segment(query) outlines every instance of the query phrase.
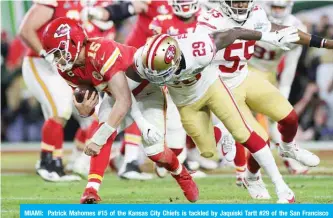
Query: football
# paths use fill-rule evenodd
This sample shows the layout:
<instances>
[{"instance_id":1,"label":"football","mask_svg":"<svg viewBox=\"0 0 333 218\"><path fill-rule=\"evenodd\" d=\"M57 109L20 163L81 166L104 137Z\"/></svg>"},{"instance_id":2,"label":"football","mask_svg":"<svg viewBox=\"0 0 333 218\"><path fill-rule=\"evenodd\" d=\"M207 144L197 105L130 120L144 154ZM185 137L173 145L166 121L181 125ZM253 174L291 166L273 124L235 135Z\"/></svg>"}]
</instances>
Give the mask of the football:
<instances>
[{"instance_id":1,"label":"football","mask_svg":"<svg viewBox=\"0 0 333 218\"><path fill-rule=\"evenodd\" d=\"M90 97L94 91L95 92L97 93L97 91L93 86L89 85L79 85L79 86L75 88L74 93L74 97L75 95L76 100L78 103L82 103L85 95L86 91L89 91L88 98L90 98Z\"/></svg>"}]
</instances>

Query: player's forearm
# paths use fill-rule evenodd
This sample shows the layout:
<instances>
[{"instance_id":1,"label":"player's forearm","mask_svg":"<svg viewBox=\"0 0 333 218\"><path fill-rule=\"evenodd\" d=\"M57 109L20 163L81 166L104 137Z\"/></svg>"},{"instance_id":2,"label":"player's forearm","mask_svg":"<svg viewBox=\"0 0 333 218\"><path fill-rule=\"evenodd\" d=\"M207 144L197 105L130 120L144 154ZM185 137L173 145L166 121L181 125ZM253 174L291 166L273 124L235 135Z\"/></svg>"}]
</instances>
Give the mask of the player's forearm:
<instances>
[{"instance_id":1,"label":"player's forearm","mask_svg":"<svg viewBox=\"0 0 333 218\"><path fill-rule=\"evenodd\" d=\"M298 29L298 34L301 40L294 42L295 44L304 45L306 46L320 48L333 49L333 40L326 39L319 36L314 35L306 33ZM288 27L286 26L280 25L272 23L272 26L271 31L276 31Z\"/></svg>"},{"instance_id":2,"label":"player's forearm","mask_svg":"<svg viewBox=\"0 0 333 218\"><path fill-rule=\"evenodd\" d=\"M32 49L38 54L40 53L40 52L43 48L38 36L35 30L27 28L21 28L19 32L19 35L22 40Z\"/></svg>"},{"instance_id":3,"label":"player's forearm","mask_svg":"<svg viewBox=\"0 0 333 218\"><path fill-rule=\"evenodd\" d=\"M251 30L242 28L234 28L221 32L216 32L212 33L212 35L214 39L217 50L220 50L228 46L233 43L236 39L249 40L260 40L262 37L262 33L258 31Z\"/></svg>"},{"instance_id":4,"label":"player's forearm","mask_svg":"<svg viewBox=\"0 0 333 218\"><path fill-rule=\"evenodd\" d=\"M112 109L112 111L109 115L107 123L114 128L117 128L125 117L129 110L130 110L131 104L131 99L116 99L116 101Z\"/></svg>"}]
</instances>

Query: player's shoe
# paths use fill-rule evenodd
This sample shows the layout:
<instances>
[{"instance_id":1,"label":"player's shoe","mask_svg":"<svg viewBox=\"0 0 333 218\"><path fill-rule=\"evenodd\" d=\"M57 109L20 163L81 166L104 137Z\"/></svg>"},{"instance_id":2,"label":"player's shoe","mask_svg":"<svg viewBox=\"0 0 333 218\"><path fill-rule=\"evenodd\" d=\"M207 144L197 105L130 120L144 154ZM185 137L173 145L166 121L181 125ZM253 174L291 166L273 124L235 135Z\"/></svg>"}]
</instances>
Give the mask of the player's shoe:
<instances>
[{"instance_id":1,"label":"player's shoe","mask_svg":"<svg viewBox=\"0 0 333 218\"><path fill-rule=\"evenodd\" d=\"M188 172L191 174L192 178L203 178L207 177L207 174L204 172L200 170L195 170L197 171Z\"/></svg>"},{"instance_id":2,"label":"player's shoe","mask_svg":"<svg viewBox=\"0 0 333 218\"><path fill-rule=\"evenodd\" d=\"M283 162L287 169L289 173L294 175L305 174L309 171L309 167L305 166L301 164L297 161L293 159L289 158L283 158Z\"/></svg>"},{"instance_id":3,"label":"player's shoe","mask_svg":"<svg viewBox=\"0 0 333 218\"><path fill-rule=\"evenodd\" d=\"M168 171L163 167L158 166L155 162L154 165L154 170L156 174L159 178L163 178L167 176L168 172Z\"/></svg>"},{"instance_id":4,"label":"player's shoe","mask_svg":"<svg viewBox=\"0 0 333 218\"><path fill-rule=\"evenodd\" d=\"M52 166L53 164L53 169L50 173L51 176L49 181L54 182L67 182L80 181L81 179L81 177L77 175L67 174L64 171L64 167L62 163L62 159L59 159L61 158L53 160Z\"/></svg>"},{"instance_id":5,"label":"player's shoe","mask_svg":"<svg viewBox=\"0 0 333 218\"><path fill-rule=\"evenodd\" d=\"M235 141L231 135L229 134L223 134L223 135L220 142L221 144L221 148L223 156L228 162L232 162L234 159L236 154L236 150Z\"/></svg>"},{"instance_id":6,"label":"player's shoe","mask_svg":"<svg viewBox=\"0 0 333 218\"><path fill-rule=\"evenodd\" d=\"M243 181L245 174L245 172L236 171L236 184L238 187L242 187L243 185Z\"/></svg>"},{"instance_id":7,"label":"player's shoe","mask_svg":"<svg viewBox=\"0 0 333 218\"><path fill-rule=\"evenodd\" d=\"M96 190L94 188L90 187L88 188L86 188L80 200L80 203L83 204L95 204L101 201L101 199L98 194Z\"/></svg>"},{"instance_id":8,"label":"player's shoe","mask_svg":"<svg viewBox=\"0 0 333 218\"><path fill-rule=\"evenodd\" d=\"M276 191L278 199L277 203L286 204L290 203L294 203L295 201L295 196L292 190L285 184L284 187L280 188L277 188L276 186Z\"/></svg>"},{"instance_id":9,"label":"player's shoe","mask_svg":"<svg viewBox=\"0 0 333 218\"><path fill-rule=\"evenodd\" d=\"M74 148L73 147L72 152L68 159L68 161L65 168L65 171L73 171L73 168L76 160L83 152L78 151L75 145Z\"/></svg>"},{"instance_id":10,"label":"player's shoe","mask_svg":"<svg viewBox=\"0 0 333 218\"><path fill-rule=\"evenodd\" d=\"M142 172L137 161L135 160L129 163L124 163L118 172L118 176L123 179L134 180L148 180L153 179L153 175L151 174Z\"/></svg>"},{"instance_id":11,"label":"player's shoe","mask_svg":"<svg viewBox=\"0 0 333 218\"><path fill-rule=\"evenodd\" d=\"M243 185L248 191L250 195L253 199L259 199L261 200L266 199L270 199L271 197L260 175L255 178L250 178L246 176L243 179Z\"/></svg>"},{"instance_id":12,"label":"player's shoe","mask_svg":"<svg viewBox=\"0 0 333 218\"><path fill-rule=\"evenodd\" d=\"M50 152L42 152L41 155L41 160L38 160L35 165L36 173L38 175L44 180L47 181L52 181L52 175L49 173L53 170L52 157L52 153Z\"/></svg>"},{"instance_id":13,"label":"player's shoe","mask_svg":"<svg viewBox=\"0 0 333 218\"><path fill-rule=\"evenodd\" d=\"M320 161L319 157L311 152L305 149L300 148L295 142L292 142L287 145L282 146L278 146L279 153L281 157L291 158L296 160L300 162L302 164L309 167L314 167L318 165L319 165Z\"/></svg>"},{"instance_id":14,"label":"player's shoe","mask_svg":"<svg viewBox=\"0 0 333 218\"><path fill-rule=\"evenodd\" d=\"M180 174L179 175L175 175L171 174L175 179L183 191L184 194L188 201L192 202L196 202L198 200L199 196L199 191L196 184L193 180L191 176L184 166L182 166L182 170Z\"/></svg>"},{"instance_id":15,"label":"player's shoe","mask_svg":"<svg viewBox=\"0 0 333 218\"><path fill-rule=\"evenodd\" d=\"M200 166L198 162L196 161L190 161L187 159L186 158L183 164L183 167L184 165L190 174L191 174L192 178L203 178L207 177L207 174L204 172L200 170L199 169Z\"/></svg>"},{"instance_id":16,"label":"player's shoe","mask_svg":"<svg viewBox=\"0 0 333 218\"><path fill-rule=\"evenodd\" d=\"M73 173L77 174L82 177L82 178L87 179L89 173L90 165L90 156L88 156L84 153L82 153L75 161L73 165Z\"/></svg>"},{"instance_id":17,"label":"player's shoe","mask_svg":"<svg viewBox=\"0 0 333 218\"><path fill-rule=\"evenodd\" d=\"M216 161L205 158L200 155L197 149L193 148L195 149L188 149L188 155L187 153L188 159L188 161L194 161L198 162L201 168L208 170L212 170L217 168L218 167L218 163Z\"/></svg>"},{"instance_id":18,"label":"player's shoe","mask_svg":"<svg viewBox=\"0 0 333 218\"><path fill-rule=\"evenodd\" d=\"M195 171L199 169L200 168L200 164L196 161L190 161L189 159L185 159L183 164L186 168L187 170L191 171Z\"/></svg>"}]
</instances>

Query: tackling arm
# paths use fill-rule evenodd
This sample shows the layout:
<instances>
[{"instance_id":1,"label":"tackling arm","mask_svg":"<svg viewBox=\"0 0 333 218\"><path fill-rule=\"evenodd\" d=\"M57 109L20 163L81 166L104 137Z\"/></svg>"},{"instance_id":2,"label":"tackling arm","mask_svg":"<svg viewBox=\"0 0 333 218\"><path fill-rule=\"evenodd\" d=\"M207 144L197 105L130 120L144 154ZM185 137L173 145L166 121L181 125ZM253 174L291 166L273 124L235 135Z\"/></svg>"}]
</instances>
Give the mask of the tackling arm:
<instances>
[{"instance_id":1,"label":"tackling arm","mask_svg":"<svg viewBox=\"0 0 333 218\"><path fill-rule=\"evenodd\" d=\"M40 40L37 34L37 30L41 27L48 21L52 18L54 11L55 10L51 8L43 5L38 4L34 4L29 10L28 12L25 16L21 24L19 32L19 35L26 44L31 48L38 54L41 55L46 56L46 52L44 51Z\"/></svg>"},{"instance_id":2,"label":"tackling arm","mask_svg":"<svg viewBox=\"0 0 333 218\"><path fill-rule=\"evenodd\" d=\"M215 32L211 34L213 36L216 48L218 50L225 48L231 44L237 39L248 40L261 40L262 36L262 33L258 31L251 30L242 28L234 28L232 29L231 29Z\"/></svg>"},{"instance_id":3,"label":"tackling arm","mask_svg":"<svg viewBox=\"0 0 333 218\"><path fill-rule=\"evenodd\" d=\"M298 34L300 38L301 39L294 43L296 44L305 45L305 46L314 47L320 48L333 49L333 40L326 39L319 36L314 35L306 33L300 30L298 30ZM286 28L286 26L280 25L273 23L272 22L272 26L271 31L276 31L281 29Z\"/></svg>"}]
</instances>

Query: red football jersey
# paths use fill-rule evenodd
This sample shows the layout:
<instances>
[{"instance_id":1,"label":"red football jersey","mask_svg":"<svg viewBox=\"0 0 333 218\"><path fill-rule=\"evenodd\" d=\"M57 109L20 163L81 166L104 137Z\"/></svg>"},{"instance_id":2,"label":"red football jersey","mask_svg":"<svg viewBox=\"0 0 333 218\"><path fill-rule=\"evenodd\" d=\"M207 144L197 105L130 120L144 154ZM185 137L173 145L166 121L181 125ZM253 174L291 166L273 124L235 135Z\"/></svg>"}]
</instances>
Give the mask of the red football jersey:
<instances>
[{"instance_id":1,"label":"red football jersey","mask_svg":"<svg viewBox=\"0 0 333 218\"><path fill-rule=\"evenodd\" d=\"M80 12L82 8L80 1L81 0L67 0L63 1L57 0L47 0L49 1L41 0L34 0L34 3L39 4L45 5L45 6L53 8L54 10L52 18L49 20L51 21L56 18L61 17L68 17L72 19L79 20L80 20ZM37 30L37 33L40 39L44 30L48 24L50 22L48 22L45 24ZM28 56L40 56L30 48L29 47Z\"/></svg>"},{"instance_id":2,"label":"red football jersey","mask_svg":"<svg viewBox=\"0 0 333 218\"><path fill-rule=\"evenodd\" d=\"M197 24L198 20L199 12L195 15L195 20L189 23L186 23L177 16L175 14L161 15L158 16L154 18L152 22L150 23L149 28L152 32L152 34L156 34L165 33L171 35L175 35L187 33L193 33Z\"/></svg>"},{"instance_id":3,"label":"red football jersey","mask_svg":"<svg viewBox=\"0 0 333 218\"><path fill-rule=\"evenodd\" d=\"M60 75L66 80L68 84L74 88L78 85L85 83L86 84L90 84L95 87L99 91L103 91L109 94L108 86L108 82L116 73L121 72L125 72L128 68L132 66L133 62L133 58L136 51L134 47L123 45L112 40L108 40L101 38L96 38L88 41L85 52L86 58L84 67L74 67L71 71L63 72L58 71Z\"/></svg>"},{"instance_id":4,"label":"red football jersey","mask_svg":"<svg viewBox=\"0 0 333 218\"><path fill-rule=\"evenodd\" d=\"M168 14L172 12L170 5L169 5L167 0L163 0L159 1L153 0L154 1L150 1L147 13L143 13L139 14L137 20L133 29L130 34L127 38L125 43L128 45L138 48L144 45L148 37L152 36L152 32L148 28L150 23L152 22L153 18L159 15Z\"/></svg>"}]
</instances>

